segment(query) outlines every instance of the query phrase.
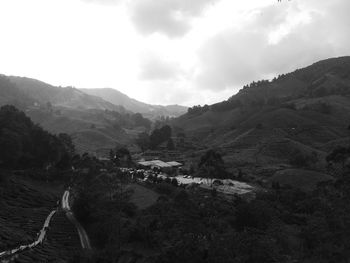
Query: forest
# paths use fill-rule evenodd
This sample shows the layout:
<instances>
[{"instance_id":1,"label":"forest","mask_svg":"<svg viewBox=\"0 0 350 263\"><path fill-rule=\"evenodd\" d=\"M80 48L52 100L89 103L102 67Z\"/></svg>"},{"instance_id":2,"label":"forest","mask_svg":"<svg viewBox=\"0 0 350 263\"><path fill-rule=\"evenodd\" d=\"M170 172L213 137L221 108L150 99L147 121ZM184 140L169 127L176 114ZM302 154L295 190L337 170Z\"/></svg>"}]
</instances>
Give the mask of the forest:
<instances>
[{"instance_id":1,"label":"forest","mask_svg":"<svg viewBox=\"0 0 350 263\"><path fill-rule=\"evenodd\" d=\"M57 135L53 135L44 130L39 126L35 124L22 112L17 109L13 106L5 105L0 108L0 167L21 169L26 168L32 168L57 167L69 167L69 160L74 156L74 146L70 137L66 134L62 133Z\"/></svg>"}]
</instances>

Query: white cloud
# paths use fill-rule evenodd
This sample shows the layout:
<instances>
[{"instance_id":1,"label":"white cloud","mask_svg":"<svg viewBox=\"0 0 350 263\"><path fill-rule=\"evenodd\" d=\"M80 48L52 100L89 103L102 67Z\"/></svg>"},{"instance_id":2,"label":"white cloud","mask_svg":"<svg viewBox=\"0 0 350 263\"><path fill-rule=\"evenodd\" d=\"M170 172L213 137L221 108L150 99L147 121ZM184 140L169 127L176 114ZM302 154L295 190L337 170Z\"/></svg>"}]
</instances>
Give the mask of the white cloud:
<instances>
[{"instance_id":1,"label":"white cloud","mask_svg":"<svg viewBox=\"0 0 350 263\"><path fill-rule=\"evenodd\" d=\"M165 80L170 79L175 80L181 76L182 72L181 68L180 67L177 63L171 61L167 61L167 60L161 57L157 56L153 54L148 54L141 62L141 67L140 78L144 80Z\"/></svg>"},{"instance_id":2,"label":"white cloud","mask_svg":"<svg viewBox=\"0 0 350 263\"><path fill-rule=\"evenodd\" d=\"M81 0L81 1L89 3L97 4L108 5L114 5L118 4L123 0Z\"/></svg>"}]
</instances>

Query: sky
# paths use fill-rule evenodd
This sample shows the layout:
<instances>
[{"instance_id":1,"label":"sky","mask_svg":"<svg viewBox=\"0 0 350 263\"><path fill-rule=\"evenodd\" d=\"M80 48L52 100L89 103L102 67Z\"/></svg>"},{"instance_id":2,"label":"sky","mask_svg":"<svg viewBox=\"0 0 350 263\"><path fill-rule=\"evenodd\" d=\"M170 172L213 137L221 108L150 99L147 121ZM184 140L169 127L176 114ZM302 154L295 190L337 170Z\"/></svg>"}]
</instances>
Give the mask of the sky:
<instances>
[{"instance_id":1,"label":"sky","mask_svg":"<svg viewBox=\"0 0 350 263\"><path fill-rule=\"evenodd\" d=\"M268 0L30 0L0 0L0 74L31 77L58 86L73 86L79 88L114 88L138 100L153 104L179 104L187 106L209 104L224 100L238 92L243 85L262 79L270 79L279 74L286 73L326 58L350 55L350 0L344 0Z\"/></svg>"}]
</instances>

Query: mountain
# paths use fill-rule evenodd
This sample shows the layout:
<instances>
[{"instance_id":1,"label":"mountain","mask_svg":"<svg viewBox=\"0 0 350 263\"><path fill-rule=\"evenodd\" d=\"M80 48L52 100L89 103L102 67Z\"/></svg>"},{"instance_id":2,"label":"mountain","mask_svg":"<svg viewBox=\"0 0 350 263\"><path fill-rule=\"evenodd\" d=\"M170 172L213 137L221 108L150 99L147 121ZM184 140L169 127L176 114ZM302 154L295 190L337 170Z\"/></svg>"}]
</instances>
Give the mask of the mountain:
<instances>
[{"instance_id":1,"label":"mountain","mask_svg":"<svg viewBox=\"0 0 350 263\"><path fill-rule=\"evenodd\" d=\"M95 96L89 95L73 87L57 87L38 80L24 77L10 76L9 80L16 85L17 89L18 89L29 98L36 102L40 104L45 104L48 102L55 106L60 106L69 108L90 109L103 109L118 111L125 111L124 108L106 101L100 98Z\"/></svg>"},{"instance_id":2,"label":"mountain","mask_svg":"<svg viewBox=\"0 0 350 263\"><path fill-rule=\"evenodd\" d=\"M133 112L138 112L142 114L146 117L153 119L157 117L162 116L177 117L187 112L187 107L182 106L178 105L167 105L169 106L153 105L144 103L131 98L117 90L110 88L102 88L100 89L80 89L85 93L99 97L116 105L121 105L126 109Z\"/></svg>"},{"instance_id":3,"label":"mountain","mask_svg":"<svg viewBox=\"0 0 350 263\"><path fill-rule=\"evenodd\" d=\"M186 114L172 121L172 126L183 130L189 139L195 142L199 142L209 148L216 148L225 154L225 158L232 168L242 167L247 169L247 173L253 176L262 171L270 175L282 167L298 166L307 167L311 169L324 169L325 165L324 158L328 152L336 146L349 142L350 106L350 57L341 57L321 61L307 67L288 74L284 74L270 81L266 80L251 83L242 88L237 94L222 102L211 105L197 106L190 108Z\"/></svg>"}]
</instances>

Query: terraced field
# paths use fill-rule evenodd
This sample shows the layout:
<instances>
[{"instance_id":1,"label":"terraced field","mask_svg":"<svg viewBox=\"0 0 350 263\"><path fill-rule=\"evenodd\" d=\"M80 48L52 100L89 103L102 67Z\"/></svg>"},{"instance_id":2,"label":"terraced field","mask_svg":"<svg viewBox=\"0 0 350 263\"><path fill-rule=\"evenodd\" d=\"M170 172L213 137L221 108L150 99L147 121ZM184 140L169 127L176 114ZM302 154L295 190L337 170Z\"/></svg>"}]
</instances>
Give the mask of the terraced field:
<instances>
[{"instance_id":1,"label":"terraced field","mask_svg":"<svg viewBox=\"0 0 350 263\"><path fill-rule=\"evenodd\" d=\"M66 217L64 211L59 211L53 218L51 225L48 231L46 240L45 240L43 245L40 245L31 250L26 251L22 253L16 258L15 262L23 263L38 262L66 262L74 257L74 255L80 252L80 244L79 237L74 226Z\"/></svg>"},{"instance_id":2,"label":"terraced field","mask_svg":"<svg viewBox=\"0 0 350 263\"><path fill-rule=\"evenodd\" d=\"M57 186L57 184L52 184L22 176L8 175L3 176L3 173L0 178L0 251L13 249L21 245L25 245L31 243L35 240L47 217L51 211L56 209L58 205L58 201L63 193L63 186ZM64 211L59 209L53 217L43 243L32 249L24 251L9 259L13 262L66 262L76 254L80 252L80 243L78 234L73 224L67 219Z\"/></svg>"}]
</instances>

